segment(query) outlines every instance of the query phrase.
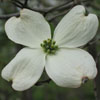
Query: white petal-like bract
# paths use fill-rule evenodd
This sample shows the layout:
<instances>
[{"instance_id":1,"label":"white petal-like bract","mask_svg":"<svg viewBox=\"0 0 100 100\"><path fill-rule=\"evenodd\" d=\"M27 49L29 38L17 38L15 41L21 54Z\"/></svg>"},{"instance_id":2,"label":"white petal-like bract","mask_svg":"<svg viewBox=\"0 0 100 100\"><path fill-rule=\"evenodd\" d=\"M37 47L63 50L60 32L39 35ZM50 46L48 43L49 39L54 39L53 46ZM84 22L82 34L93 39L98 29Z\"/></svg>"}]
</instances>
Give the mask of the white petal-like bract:
<instances>
[{"instance_id":1,"label":"white petal-like bract","mask_svg":"<svg viewBox=\"0 0 100 100\"><path fill-rule=\"evenodd\" d=\"M7 80L10 81L12 81L12 86L15 90L20 91L22 91L27 89L33 86L39 79L43 71L44 67L45 60L45 56L41 50L35 49L23 48L25 49L22 49L10 63L3 69L2 73L2 77Z\"/></svg>"},{"instance_id":2,"label":"white petal-like bract","mask_svg":"<svg viewBox=\"0 0 100 100\"><path fill-rule=\"evenodd\" d=\"M63 49L59 50L56 54L57 55L49 55L46 60L46 71L50 78L58 85L64 87L68 87L75 88L79 87L82 83L82 79L85 77L89 79L94 79L96 77L97 71L95 62L91 55L87 52L81 49Z\"/></svg>"},{"instance_id":3,"label":"white petal-like bract","mask_svg":"<svg viewBox=\"0 0 100 100\"><path fill-rule=\"evenodd\" d=\"M50 38L51 33L49 24L47 22L42 15L37 12L32 11L27 9L23 9L22 11L21 9L20 16L21 17L15 18L17 17L13 17L8 20L5 25L5 29L6 33L9 38L10 39L15 42L20 44L34 48L40 48L40 43L44 42L42 41L48 38Z\"/></svg>"},{"instance_id":4,"label":"white petal-like bract","mask_svg":"<svg viewBox=\"0 0 100 100\"><path fill-rule=\"evenodd\" d=\"M79 5L77 6L76 6L67 14L65 16L58 25L55 30L54 35L54 39L60 47L67 47L72 48L82 46L89 42L96 34L98 27L98 19L96 15L94 14L88 14L86 17L85 13L86 13L84 6Z\"/></svg>"}]
</instances>

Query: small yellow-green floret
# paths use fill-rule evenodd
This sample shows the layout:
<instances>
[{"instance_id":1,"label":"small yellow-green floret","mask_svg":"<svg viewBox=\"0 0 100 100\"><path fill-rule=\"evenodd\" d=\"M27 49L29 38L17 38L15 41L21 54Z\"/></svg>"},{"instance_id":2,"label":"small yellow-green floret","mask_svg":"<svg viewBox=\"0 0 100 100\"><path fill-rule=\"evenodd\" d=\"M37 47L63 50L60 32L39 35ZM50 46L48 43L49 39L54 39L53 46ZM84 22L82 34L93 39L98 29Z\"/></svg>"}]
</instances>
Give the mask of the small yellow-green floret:
<instances>
[{"instance_id":1,"label":"small yellow-green floret","mask_svg":"<svg viewBox=\"0 0 100 100\"><path fill-rule=\"evenodd\" d=\"M43 43L40 44L40 45L43 49L44 52L48 54L56 54L54 53L58 50L58 46L56 45L56 41L50 40L52 39L46 39L48 40L44 40Z\"/></svg>"}]
</instances>

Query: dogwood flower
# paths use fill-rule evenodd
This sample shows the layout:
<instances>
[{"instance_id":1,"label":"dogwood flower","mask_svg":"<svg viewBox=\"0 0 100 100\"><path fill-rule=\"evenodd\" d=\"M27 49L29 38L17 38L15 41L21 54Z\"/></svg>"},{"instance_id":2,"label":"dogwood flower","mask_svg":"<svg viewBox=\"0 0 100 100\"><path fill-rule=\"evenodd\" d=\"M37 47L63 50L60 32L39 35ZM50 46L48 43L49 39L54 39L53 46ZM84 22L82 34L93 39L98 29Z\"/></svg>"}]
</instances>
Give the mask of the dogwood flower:
<instances>
[{"instance_id":1,"label":"dogwood flower","mask_svg":"<svg viewBox=\"0 0 100 100\"><path fill-rule=\"evenodd\" d=\"M85 80L89 79L93 79L96 77L97 71L95 62L91 55L87 52L79 48L78 47L82 46L89 42L95 35L98 27L98 19L96 15L92 14L86 15L86 11L84 7L80 5L77 5L66 15L64 17L60 22L55 29L54 34L52 39L51 36L51 32L49 24L48 24L44 18L40 13L36 12L26 9L21 10L20 15L20 17L13 17L9 19L6 23L5 27L6 33L9 39L10 39L16 43L26 46L26 47L19 51L19 52L11 62L3 69L2 73L2 77L7 80L12 82L12 86L15 90L20 91L26 90L27 89L33 86L39 79L45 67L45 69L48 75L58 86L76 88L80 86Z\"/></svg>"}]
</instances>

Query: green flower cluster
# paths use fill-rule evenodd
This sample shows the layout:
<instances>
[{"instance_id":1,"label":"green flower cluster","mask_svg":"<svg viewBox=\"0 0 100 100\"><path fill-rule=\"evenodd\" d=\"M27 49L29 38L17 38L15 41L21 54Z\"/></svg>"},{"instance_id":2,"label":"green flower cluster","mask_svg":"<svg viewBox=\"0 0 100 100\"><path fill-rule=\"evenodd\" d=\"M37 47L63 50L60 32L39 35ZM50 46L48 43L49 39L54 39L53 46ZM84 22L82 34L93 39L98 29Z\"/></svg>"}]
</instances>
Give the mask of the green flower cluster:
<instances>
[{"instance_id":1,"label":"green flower cluster","mask_svg":"<svg viewBox=\"0 0 100 100\"><path fill-rule=\"evenodd\" d=\"M41 47L42 47L44 52L48 54L55 54L55 53L58 49L58 45L56 45L56 41L54 41L51 39L46 39L48 40L44 40L42 44L41 42Z\"/></svg>"}]
</instances>

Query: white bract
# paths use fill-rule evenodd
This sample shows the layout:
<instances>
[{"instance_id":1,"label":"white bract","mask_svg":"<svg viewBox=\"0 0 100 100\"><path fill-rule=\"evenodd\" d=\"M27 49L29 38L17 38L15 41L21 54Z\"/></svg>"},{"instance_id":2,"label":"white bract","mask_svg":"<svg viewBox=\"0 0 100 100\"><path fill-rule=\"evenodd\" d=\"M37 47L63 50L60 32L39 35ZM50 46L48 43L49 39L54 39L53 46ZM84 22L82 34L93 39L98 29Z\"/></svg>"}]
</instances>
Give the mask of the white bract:
<instances>
[{"instance_id":1,"label":"white bract","mask_svg":"<svg viewBox=\"0 0 100 100\"><path fill-rule=\"evenodd\" d=\"M95 35L97 31L98 25L98 21L97 16L93 14L85 15L86 12L84 7L80 5L79 5L77 6L76 6L66 15L65 16L57 26L54 32L54 35L52 40L51 37L51 32L50 27L49 25L41 14L27 9L23 9L20 13L20 17L17 18L15 17L10 18L6 23L5 28L8 38L15 42L16 43L26 46L26 48L23 48L7 66L3 69L2 73L2 77L7 80L12 82L12 86L15 90L22 91L27 89L33 86L39 79L45 67L45 69L49 77L58 85L64 87L70 87L74 88L79 87L88 77L88 79L92 79L96 77L97 71L95 62L91 55L87 52L79 48L78 47L82 46L89 42Z\"/></svg>"}]
</instances>

